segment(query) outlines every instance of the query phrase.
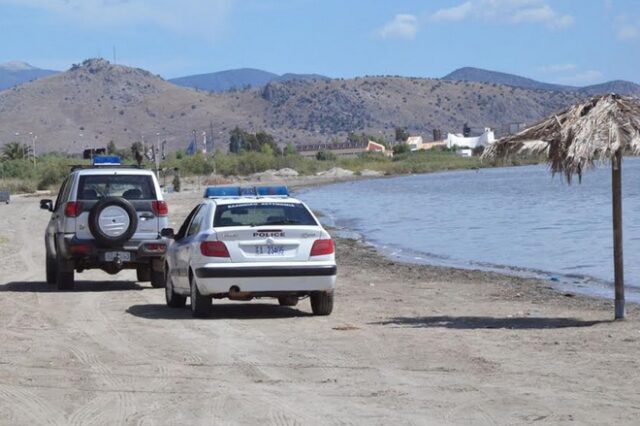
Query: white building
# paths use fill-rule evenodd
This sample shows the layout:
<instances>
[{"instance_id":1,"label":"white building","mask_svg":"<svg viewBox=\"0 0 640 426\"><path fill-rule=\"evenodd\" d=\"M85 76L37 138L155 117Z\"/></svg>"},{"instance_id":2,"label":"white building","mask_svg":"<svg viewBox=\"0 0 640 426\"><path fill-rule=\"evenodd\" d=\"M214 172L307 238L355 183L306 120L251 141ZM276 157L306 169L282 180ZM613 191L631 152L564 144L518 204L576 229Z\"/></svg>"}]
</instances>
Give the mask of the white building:
<instances>
[{"instance_id":1,"label":"white building","mask_svg":"<svg viewBox=\"0 0 640 426\"><path fill-rule=\"evenodd\" d=\"M468 148L472 149L481 146L487 146L495 141L495 136L493 131L489 128L485 128L484 132L480 136L472 137L465 137L460 134L456 134L448 133L445 142L446 146L449 148L456 146L460 148Z\"/></svg>"}]
</instances>

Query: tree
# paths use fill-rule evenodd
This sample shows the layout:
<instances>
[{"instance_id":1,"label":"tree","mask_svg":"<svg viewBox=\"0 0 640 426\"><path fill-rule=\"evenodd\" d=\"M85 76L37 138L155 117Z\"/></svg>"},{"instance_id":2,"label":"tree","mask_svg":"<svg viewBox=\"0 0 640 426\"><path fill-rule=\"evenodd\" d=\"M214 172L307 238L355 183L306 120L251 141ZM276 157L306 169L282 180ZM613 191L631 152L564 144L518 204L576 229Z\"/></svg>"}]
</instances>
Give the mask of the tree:
<instances>
[{"instance_id":1,"label":"tree","mask_svg":"<svg viewBox=\"0 0 640 426\"><path fill-rule=\"evenodd\" d=\"M292 143L288 143L284 151L284 155L293 155L297 152L295 147Z\"/></svg>"},{"instance_id":2,"label":"tree","mask_svg":"<svg viewBox=\"0 0 640 426\"><path fill-rule=\"evenodd\" d=\"M336 154L328 150L321 150L316 153L316 159L320 161L335 161L336 159Z\"/></svg>"},{"instance_id":3,"label":"tree","mask_svg":"<svg viewBox=\"0 0 640 426\"><path fill-rule=\"evenodd\" d=\"M398 144L394 145L393 150L394 155L396 155L409 152L411 151L410 146L406 143L403 142Z\"/></svg>"},{"instance_id":4,"label":"tree","mask_svg":"<svg viewBox=\"0 0 640 426\"><path fill-rule=\"evenodd\" d=\"M117 154L118 152L117 148L113 140L112 140L108 143L107 148L107 154L112 155Z\"/></svg>"},{"instance_id":5,"label":"tree","mask_svg":"<svg viewBox=\"0 0 640 426\"><path fill-rule=\"evenodd\" d=\"M244 143L244 133L239 127L235 127L230 133L229 152L239 154L243 147Z\"/></svg>"},{"instance_id":6,"label":"tree","mask_svg":"<svg viewBox=\"0 0 640 426\"><path fill-rule=\"evenodd\" d=\"M12 142L5 145L2 149L2 155L3 159L9 160L24 159L28 158L31 153L31 148L26 144L22 144L18 142Z\"/></svg>"},{"instance_id":7,"label":"tree","mask_svg":"<svg viewBox=\"0 0 640 426\"><path fill-rule=\"evenodd\" d=\"M404 142L408 139L410 135L409 134L405 129L400 127L396 127L395 130L395 138L396 142Z\"/></svg>"}]
</instances>

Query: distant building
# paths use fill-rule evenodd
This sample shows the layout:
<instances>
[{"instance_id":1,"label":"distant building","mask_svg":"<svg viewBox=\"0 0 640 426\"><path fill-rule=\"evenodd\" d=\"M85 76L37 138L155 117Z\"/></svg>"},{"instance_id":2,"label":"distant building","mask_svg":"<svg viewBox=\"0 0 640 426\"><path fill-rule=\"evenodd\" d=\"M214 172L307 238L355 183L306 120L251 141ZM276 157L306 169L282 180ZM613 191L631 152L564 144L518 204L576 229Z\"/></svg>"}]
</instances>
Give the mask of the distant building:
<instances>
[{"instance_id":1,"label":"distant building","mask_svg":"<svg viewBox=\"0 0 640 426\"><path fill-rule=\"evenodd\" d=\"M388 151L384 145L370 140L369 139L366 151L371 152L379 152L389 157L393 156L393 151Z\"/></svg>"},{"instance_id":2,"label":"distant building","mask_svg":"<svg viewBox=\"0 0 640 426\"><path fill-rule=\"evenodd\" d=\"M410 136L406 141L407 145L409 145L410 150L413 151L422 150L423 148L423 140L422 136Z\"/></svg>"},{"instance_id":3,"label":"distant building","mask_svg":"<svg viewBox=\"0 0 640 426\"><path fill-rule=\"evenodd\" d=\"M315 157L318 152L324 150L329 151L338 156L349 157L354 157L367 151L368 144L364 143L357 143L346 142L342 143L327 143L313 144L297 145L297 152L304 157Z\"/></svg>"},{"instance_id":4,"label":"distant building","mask_svg":"<svg viewBox=\"0 0 640 426\"><path fill-rule=\"evenodd\" d=\"M444 146L445 142L441 140L436 140L432 142L425 142L421 136L410 136L406 142L409 146L412 151L424 150L428 150L440 146Z\"/></svg>"},{"instance_id":5,"label":"distant building","mask_svg":"<svg viewBox=\"0 0 640 426\"><path fill-rule=\"evenodd\" d=\"M481 135L473 137L465 137L460 134L455 134L447 133L447 139L445 139L445 143L448 148L456 147L463 148L468 148L472 149L481 146L487 146L495 141L495 136L493 131L489 128L485 128L483 133Z\"/></svg>"}]
</instances>

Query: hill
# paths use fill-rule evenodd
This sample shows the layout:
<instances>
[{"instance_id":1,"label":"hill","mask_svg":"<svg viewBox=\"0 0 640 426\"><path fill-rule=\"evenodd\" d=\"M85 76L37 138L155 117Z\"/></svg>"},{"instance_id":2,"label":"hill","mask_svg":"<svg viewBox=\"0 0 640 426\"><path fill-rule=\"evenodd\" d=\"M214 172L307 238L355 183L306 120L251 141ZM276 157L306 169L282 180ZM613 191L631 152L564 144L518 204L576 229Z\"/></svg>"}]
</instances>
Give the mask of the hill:
<instances>
[{"instance_id":1,"label":"hill","mask_svg":"<svg viewBox=\"0 0 640 426\"><path fill-rule=\"evenodd\" d=\"M241 69L229 70L211 73L187 76L171 79L169 81L180 86L213 92L223 92L231 90L238 90L250 88L262 87L273 81L312 80L317 79L321 81L328 78L317 74L301 74L287 73L282 75L278 75L270 72L257 69L247 68Z\"/></svg>"},{"instance_id":2,"label":"hill","mask_svg":"<svg viewBox=\"0 0 640 426\"><path fill-rule=\"evenodd\" d=\"M193 130L199 138L204 130L219 147L226 149L230 131L236 126L251 131L264 130L273 134L280 143L294 143L325 142L334 138L344 138L349 131L364 132L393 140L395 126L404 127L414 134L421 134L429 139L434 129L460 132L465 122L474 127L490 126L500 130L512 123L531 123L585 96L575 92L554 92L525 89L504 85L430 79L395 77L369 77L350 79L273 81L259 89L220 93L200 92L174 85L145 70L112 64L102 59L90 59L65 72L0 92L0 145L14 141L27 142L24 135L29 132L38 135L38 152L55 150L76 153L87 147L105 147L112 139L119 148L129 147L133 142L166 140L169 149L185 148L193 138Z\"/></svg>"},{"instance_id":3,"label":"hill","mask_svg":"<svg viewBox=\"0 0 640 426\"><path fill-rule=\"evenodd\" d=\"M31 65L24 62L15 61L0 64L0 90L4 90L15 86L21 84L36 80L57 73L57 71L42 69L34 67Z\"/></svg>"},{"instance_id":4,"label":"hill","mask_svg":"<svg viewBox=\"0 0 640 426\"><path fill-rule=\"evenodd\" d=\"M640 85L631 82L618 80L590 86L578 87L545 83L516 75L494 71L470 67L465 67L456 70L442 78L445 80L477 82L491 84L498 84L535 90L558 91L569 91L580 92L587 95L595 95L607 93L615 93L634 96L640 95Z\"/></svg>"}]
</instances>

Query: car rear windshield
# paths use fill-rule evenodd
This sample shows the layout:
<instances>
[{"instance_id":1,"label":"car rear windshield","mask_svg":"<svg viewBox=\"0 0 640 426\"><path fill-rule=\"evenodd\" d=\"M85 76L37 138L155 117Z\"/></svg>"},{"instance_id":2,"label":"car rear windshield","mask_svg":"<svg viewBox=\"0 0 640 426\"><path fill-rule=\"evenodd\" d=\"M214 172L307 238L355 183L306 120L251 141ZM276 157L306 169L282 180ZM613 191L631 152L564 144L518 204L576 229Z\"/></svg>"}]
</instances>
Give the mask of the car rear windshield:
<instances>
[{"instance_id":1,"label":"car rear windshield","mask_svg":"<svg viewBox=\"0 0 640 426\"><path fill-rule=\"evenodd\" d=\"M132 200L138 199L145 200L151 200L156 199L156 195L152 177L148 175L88 175L80 177L78 191L78 199L83 200L95 200L110 196L117 196Z\"/></svg>"},{"instance_id":2,"label":"car rear windshield","mask_svg":"<svg viewBox=\"0 0 640 426\"><path fill-rule=\"evenodd\" d=\"M276 202L265 202L261 203L249 203L220 205L216 207L216 211L214 217L214 227L247 226L282 225L317 225L316 221L304 205L296 203Z\"/></svg>"}]
</instances>

